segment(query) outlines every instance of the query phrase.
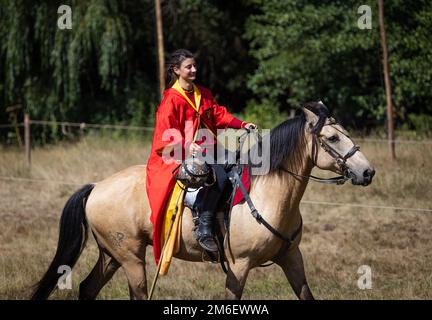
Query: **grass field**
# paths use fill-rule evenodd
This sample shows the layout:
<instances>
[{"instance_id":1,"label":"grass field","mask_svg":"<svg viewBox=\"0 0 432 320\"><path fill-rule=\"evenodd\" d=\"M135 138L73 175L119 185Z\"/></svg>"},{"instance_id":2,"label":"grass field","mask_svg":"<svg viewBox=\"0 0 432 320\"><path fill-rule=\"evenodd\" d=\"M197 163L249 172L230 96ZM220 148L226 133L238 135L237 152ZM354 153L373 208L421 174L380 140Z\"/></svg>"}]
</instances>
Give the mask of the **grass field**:
<instances>
[{"instance_id":1,"label":"grass field","mask_svg":"<svg viewBox=\"0 0 432 320\"><path fill-rule=\"evenodd\" d=\"M432 299L432 212L305 204L301 205L304 222L303 240L300 246L304 256L306 272L312 291L317 299ZM28 299L32 285L40 279L52 258L56 248L60 213L66 201L79 185L100 180L128 166L145 163L149 153L148 145L142 141L87 137L83 142L35 148L32 154L32 171L27 170L21 150L0 147L0 177L15 177L48 180L52 183L0 180L0 299ZM412 208L432 208L432 153L431 144L397 144L398 162L392 163L388 160L386 142L359 142L363 152L377 170L372 184L367 187L349 185L331 186L310 183L303 200L365 204ZM224 299L224 274L219 265L174 260L168 275L159 279L155 299ZM251 270L243 295L243 299L295 299L294 295L281 270L275 266ZM52 299L77 299L79 285L96 262L97 250L94 241L91 237L73 273L71 290L58 290L52 295ZM121 268L99 295L98 299L129 299L126 277ZM363 290L358 289L357 281L360 276L357 271L361 265L370 265L372 273L372 289ZM149 283L153 277L155 268L151 248L147 253ZM58 184L54 181L73 183L77 185ZM314 174L328 175L314 170Z\"/></svg>"}]
</instances>

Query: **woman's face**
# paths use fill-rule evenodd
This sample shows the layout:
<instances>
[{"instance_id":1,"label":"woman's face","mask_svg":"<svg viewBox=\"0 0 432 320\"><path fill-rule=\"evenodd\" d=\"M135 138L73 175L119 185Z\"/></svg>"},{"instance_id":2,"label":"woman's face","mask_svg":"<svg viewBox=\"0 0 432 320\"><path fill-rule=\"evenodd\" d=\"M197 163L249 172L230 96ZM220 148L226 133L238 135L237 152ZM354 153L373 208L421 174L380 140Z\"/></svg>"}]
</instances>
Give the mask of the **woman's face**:
<instances>
[{"instance_id":1,"label":"woman's face","mask_svg":"<svg viewBox=\"0 0 432 320\"><path fill-rule=\"evenodd\" d=\"M178 76L189 82L195 80L196 76L196 64L194 58L187 58L181 63L180 68L174 67L174 71L176 74Z\"/></svg>"}]
</instances>

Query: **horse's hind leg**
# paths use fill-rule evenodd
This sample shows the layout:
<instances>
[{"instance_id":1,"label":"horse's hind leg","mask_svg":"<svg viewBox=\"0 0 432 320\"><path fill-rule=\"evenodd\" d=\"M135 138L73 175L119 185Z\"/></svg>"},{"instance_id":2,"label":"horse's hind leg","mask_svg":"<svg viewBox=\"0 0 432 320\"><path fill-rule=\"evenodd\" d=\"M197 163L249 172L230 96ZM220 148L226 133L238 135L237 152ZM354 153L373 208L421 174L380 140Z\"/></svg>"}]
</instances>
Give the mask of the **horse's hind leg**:
<instances>
[{"instance_id":1,"label":"horse's hind leg","mask_svg":"<svg viewBox=\"0 0 432 320\"><path fill-rule=\"evenodd\" d=\"M294 291L298 298L302 300L313 300L314 298L311 292L307 282L304 269L304 265L300 249L297 247L291 250L286 250L282 252L276 257L272 260L281 267Z\"/></svg>"},{"instance_id":2,"label":"horse's hind leg","mask_svg":"<svg viewBox=\"0 0 432 320\"><path fill-rule=\"evenodd\" d=\"M99 258L96 264L86 279L81 282L80 286L79 295L79 299L87 300L91 300L95 299L98 294L105 284L109 281L120 266L120 264L113 258L104 252L100 248L99 254Z\"/></svg>"},{"instance_id":3,"label":"horse's hind leg","mask_svg":"<svg viewBox=\"0 0 432 320\"><path fill-rule=\"evenodd\" d=\"M135 257L122 264L124 270L128 281L130 297L131 300L148 300L147 284L145 264L145 260Z\"/></svg>"},{"instance_id":4,"label":"horse's hind leg","mask_svg":"<svg viewBox=\"0 0 432 320\"><path fill-rule=\"evenodd\" d=\"M230 264L226 279L225 298L228 300L241 299L242 294L250 268L248 260L236 260L236 264Z\"/></svg>"}]
</instances>

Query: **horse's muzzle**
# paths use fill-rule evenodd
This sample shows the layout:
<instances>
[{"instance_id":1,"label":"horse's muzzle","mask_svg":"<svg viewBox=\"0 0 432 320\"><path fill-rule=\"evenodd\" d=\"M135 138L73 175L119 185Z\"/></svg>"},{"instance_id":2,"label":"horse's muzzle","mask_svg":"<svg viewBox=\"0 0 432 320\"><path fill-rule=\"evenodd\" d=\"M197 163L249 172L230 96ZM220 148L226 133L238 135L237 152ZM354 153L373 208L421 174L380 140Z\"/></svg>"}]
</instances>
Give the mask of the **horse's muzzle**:
<instances>
[{"instance_id":1,"label":"horse's muzzle","mask_svg":"<svg viewBox=\"0 0 432 320\"><path fill-rule=\"evenodd\" d=\"M362 174L362 176L360 176L356 174L351 174L351 180L353 185L361 185L366 186L370 184L375 174L375 170L373 168L369 168L365 170L364 170Z\"/></svg>"}]
</instances>

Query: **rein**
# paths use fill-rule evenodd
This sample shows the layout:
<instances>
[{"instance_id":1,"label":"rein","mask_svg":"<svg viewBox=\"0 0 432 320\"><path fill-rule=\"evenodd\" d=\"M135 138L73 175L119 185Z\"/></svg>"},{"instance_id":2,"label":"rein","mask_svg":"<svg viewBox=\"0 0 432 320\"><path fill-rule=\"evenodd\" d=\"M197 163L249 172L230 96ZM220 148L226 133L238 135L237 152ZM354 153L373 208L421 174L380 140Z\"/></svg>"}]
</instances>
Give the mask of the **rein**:
<instances>
[{"instance_id":1,"label":"rein","mask_svg":"<svg viewBox=\"0 0 432 320\"><path fill-rule=\"evenodd\" d=\"M294 176L312 180L312 181L325 184L332 184L341 185L345 183L345 182L350 179L344 176L338 176L330 178L322 178L311 175L307 176L297 174L289 170L284 168L280 168L280 170L284 171Z\"/></svg>"}]
</instances>

